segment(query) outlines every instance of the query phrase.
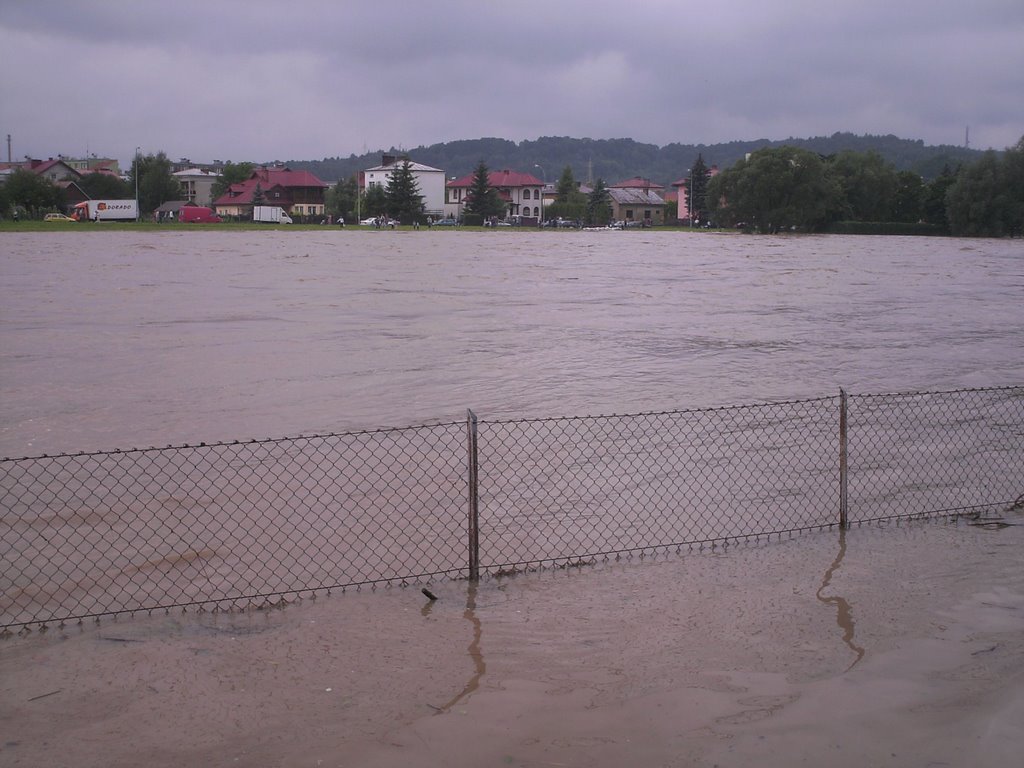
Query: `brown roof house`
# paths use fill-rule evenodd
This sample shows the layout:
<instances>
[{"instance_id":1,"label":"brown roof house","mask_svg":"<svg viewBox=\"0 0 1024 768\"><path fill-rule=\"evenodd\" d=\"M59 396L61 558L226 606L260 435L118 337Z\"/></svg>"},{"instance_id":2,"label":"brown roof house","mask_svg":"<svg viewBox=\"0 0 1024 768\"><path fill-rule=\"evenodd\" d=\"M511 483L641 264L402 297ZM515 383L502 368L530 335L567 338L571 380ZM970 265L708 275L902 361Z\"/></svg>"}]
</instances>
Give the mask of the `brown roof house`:
<instances>
[{"instance_id":1,"label":"brown roof house","mask_svg":"<svg viewBox=\"0 0 1024 768\"><path fill-rule=\"evenodd\" d=\"M662 195L664 187L642 178L636 177L607 187L612 203L612 216L614 220L624 222L628 225L654 226L664 224L665 201Z\"/></svg>"},{"instance_id":2,"label":"brown roof house","mask_svg":"<svg viewBox=\"0 0 1024 768\"><path fill-rule=\"evenodd\" d=\"M325 195L328 185L308 171L294 171L285 167L263 168L255 169L249 178L243 182L232 184L224 194L212 203L218 215L251 218L255 199L262 199L261 205L280 207L292 216L322 216L325 212Z\"/></svg>"}]
</instances>

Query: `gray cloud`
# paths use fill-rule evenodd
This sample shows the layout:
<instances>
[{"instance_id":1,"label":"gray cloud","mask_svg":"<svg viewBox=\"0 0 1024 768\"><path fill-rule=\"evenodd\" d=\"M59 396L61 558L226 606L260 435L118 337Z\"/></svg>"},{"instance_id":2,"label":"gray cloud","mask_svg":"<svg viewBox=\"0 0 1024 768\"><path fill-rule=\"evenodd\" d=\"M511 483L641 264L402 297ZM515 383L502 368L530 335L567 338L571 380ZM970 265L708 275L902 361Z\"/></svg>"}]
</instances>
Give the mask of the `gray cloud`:
<instances>
[{"instance_id":1,"label":"gray cloud","mask_svg":"<svg viewBox=\"0 0 1024 768\"><path fill-rule=\"evenodd\" d=\"M94 153L127 159L136 147L200 160L316 158L483 136L523 140L551 134L599 138L627 137L659 144L820 135L840 131L895 134L932 143L960 143L969 124L973 146L1003 148L1024 135L1024 6L1017 0L979 0L969 7L950 0L829 4L796 0L702 4L656 0L630 8L600 0L514 3L446 2L202 2L179 0L170 4L109 2L5 3L0 19L0 131L12 134L15 156Z\"/></svg>"}]
</instances>

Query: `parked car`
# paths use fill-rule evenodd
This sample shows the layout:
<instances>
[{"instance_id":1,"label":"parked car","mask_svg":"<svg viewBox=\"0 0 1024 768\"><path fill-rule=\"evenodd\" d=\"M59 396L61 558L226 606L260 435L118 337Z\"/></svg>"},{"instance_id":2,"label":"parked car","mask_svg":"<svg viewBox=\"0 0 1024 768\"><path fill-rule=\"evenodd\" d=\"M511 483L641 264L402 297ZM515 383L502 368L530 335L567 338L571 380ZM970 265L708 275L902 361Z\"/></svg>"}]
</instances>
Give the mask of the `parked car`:
<instances>
[{"instance_id":1,"label":"parked car","mask_svg":"<svg viewBox=\"0 0 1024 768\"><path fill-rule=\"evenodd\" d=\"M44 216L44 221L49 222L72 222L76 220L64 214L60 213L49 213Z\"/></svg>"},{"instance_id":2,"label":"parked car","mask_svg":"<svg viewBox=\"0 0 1024 768\"><path fill-rule=\"evenodd\" d=\"M433 222L432 226L451 226L453 227L458 226L458 221L454 218L444 218Z\"/></svg>"}]
</instances>

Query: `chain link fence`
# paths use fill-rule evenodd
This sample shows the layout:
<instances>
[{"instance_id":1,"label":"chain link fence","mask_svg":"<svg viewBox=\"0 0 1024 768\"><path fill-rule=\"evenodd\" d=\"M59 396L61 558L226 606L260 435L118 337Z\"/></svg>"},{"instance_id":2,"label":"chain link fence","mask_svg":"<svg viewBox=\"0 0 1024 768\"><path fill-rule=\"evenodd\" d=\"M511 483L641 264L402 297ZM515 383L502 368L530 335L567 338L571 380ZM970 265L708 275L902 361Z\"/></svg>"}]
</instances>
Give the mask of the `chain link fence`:
<instances>
[{"instance_id":1,"label":"chain link fence","mask_svg":"<svg viewBox=\"0 0 1024 768\"><path fill-rule=\"evenodd\" d=\"M583 564L597 558L774 535L893 518L1003 510L1020 504L1024 485L1024 387L949 392L832 397L794 402L633 415L524 420L468 422L282 439L0 460L0 628L188 606L224 611L279 604L297 596L363 585L507 573L549 564Z\"/></svg>"},{"instance_id":2,"label":"chain link fence","mask_svg":"<svg viewBox=\"0 0 1024 768\"><path fill-rule=\"evenodd\" d=\"M861 522L949 513L994 512L1024 504L1024 387L946 392L851 396L848 416L850 521Z\"/></svg>"}]
</instances>

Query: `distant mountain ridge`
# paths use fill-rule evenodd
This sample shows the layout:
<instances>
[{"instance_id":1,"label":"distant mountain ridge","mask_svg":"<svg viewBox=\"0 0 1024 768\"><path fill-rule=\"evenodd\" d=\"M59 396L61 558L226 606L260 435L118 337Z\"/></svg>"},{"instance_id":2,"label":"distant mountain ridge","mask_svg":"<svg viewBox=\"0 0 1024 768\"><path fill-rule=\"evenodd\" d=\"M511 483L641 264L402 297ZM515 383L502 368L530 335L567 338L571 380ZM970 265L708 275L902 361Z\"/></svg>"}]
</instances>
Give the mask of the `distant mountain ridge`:
<instances>
[{"instance_id":1,"label":"distant mountain ridge","mask_svg":"<svg viewBox=\"0 0 1024 768\"><path fill-rule=\"evenodd\" d=\"M796 146L827 156L846 150L862 152L874 150L899 170L910 170L929 180L939 175L945 166L954 171L958 165L976 160L983 151L948 145L929 146L920 140L903 139L892 135L879 136L836 133L831 136L800 139L735 141L711 145L672 143L661 147L628 139L599 139L560 137L546 137L518 142L497 138L459 140L408 149L391 148L348 157L284 161L293 170L308 170L330 184L381 163L381 154L407 155L414 161L445 170L447 177L460 177L472 172L482 159L493 170L510 169L531 173L548 182L557 181L566 165L570 165L578 182L601 178L611 184L637 175L666 186L685 177L699 153L708 166L729 167L748 153L765 147Z\"/></svg>"}]
</instances>

